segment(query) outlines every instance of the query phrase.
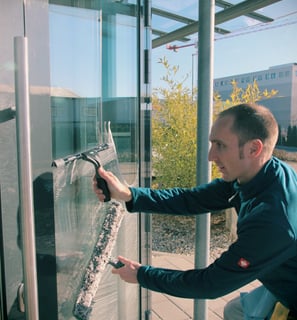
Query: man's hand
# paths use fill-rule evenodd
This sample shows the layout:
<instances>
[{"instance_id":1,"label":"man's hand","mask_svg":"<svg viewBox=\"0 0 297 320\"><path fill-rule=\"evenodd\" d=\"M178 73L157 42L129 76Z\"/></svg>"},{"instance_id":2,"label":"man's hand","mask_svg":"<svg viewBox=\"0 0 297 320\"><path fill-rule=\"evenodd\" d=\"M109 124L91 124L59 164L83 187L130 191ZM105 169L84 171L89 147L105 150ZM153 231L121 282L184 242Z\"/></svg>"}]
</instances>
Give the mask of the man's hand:
<instances>
[{"instance_id":1,"label":"man's hand","mask_svg":"<svg viewBox=\"0 0 297 320\"><path fill-rule=\"evenodd\" d=\"M106 171L101 167L99 167L98 172L101 177L106 181L111 197L117 200L122 200L126 202L128 202L132 199L132 195L130 189L125 185L118 180L118 179L112 172ZM102 203L105 199L105 195L103 193L102 189L98 189L96 179L94 176L93 185L93 189L98 198Z\"/></svg>"},{"instance_id":2,"label":"man's hand","mask_svg":"<svg viewBox=\"0 0 297 320\"><path fill-rule=\"evenodd\" d=\"M137 262L127 259L119 255L118 260L124 264L124 266L122 267L117 269L115 268L112 269L112 273L114 274L118 274L122 280L123 280L129 283L134 283L134 284L138 283L137 278L137 274L139 267L140 269L141 264Z\"/></svg>"}]
</instances>

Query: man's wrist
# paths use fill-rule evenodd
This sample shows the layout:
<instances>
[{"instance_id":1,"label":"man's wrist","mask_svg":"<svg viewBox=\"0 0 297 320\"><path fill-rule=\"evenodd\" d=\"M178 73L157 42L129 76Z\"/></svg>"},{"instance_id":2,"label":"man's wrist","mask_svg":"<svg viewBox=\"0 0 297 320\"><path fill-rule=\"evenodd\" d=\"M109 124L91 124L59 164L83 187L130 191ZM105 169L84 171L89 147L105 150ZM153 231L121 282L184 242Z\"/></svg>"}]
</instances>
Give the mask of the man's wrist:
<instances>
[{"instance_id":1,"label":"man's wrist","mask_svg":"<svg viewBox=\"0 0 297 320\"><path fill-rule=\"evenodd\" d=\"M124 201L127 202L128 202L132 201L132 197L133 198L131 189L128 187L127 190Z\"/></svg>"}]
</instances>

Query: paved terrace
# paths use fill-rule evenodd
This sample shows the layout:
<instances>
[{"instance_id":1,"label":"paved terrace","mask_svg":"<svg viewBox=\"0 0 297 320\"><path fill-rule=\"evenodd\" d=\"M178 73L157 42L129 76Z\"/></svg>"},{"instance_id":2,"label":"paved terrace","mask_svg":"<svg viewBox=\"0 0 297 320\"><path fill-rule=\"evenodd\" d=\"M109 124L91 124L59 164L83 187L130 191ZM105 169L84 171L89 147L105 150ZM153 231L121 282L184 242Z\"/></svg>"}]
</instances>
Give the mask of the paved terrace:
<instances>
[{"instance_id":1,"label":"paved terrace","mask_svg":"<svg viewBox=\"0 0 297 320\"><path fill-rule=\"evenodd\" d=\"M152 295L152 320L188 320L193 319L193 300L178 298L159 293L153 292ZM193 268L194 264L194 255L188 255L190 256L157 252L153 252L152 263L153 266L184 270ZM208 300L208 320L218 320L223 319L223 310L225 303L234 297L238 296L239 292L250 291L259 285L258 280L238 290L218 299L212 300Z\"/></svg>"}]
</instances>

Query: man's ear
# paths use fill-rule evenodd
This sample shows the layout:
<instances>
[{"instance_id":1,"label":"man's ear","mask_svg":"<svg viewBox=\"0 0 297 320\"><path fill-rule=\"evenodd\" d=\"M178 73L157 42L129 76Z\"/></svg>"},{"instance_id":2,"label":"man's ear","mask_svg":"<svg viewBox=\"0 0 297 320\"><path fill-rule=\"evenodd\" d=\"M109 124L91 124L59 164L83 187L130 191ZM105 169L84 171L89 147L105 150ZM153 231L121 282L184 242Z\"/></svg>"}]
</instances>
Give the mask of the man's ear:
<instances>
[{"instance_id":1,"label":"man's ear","mask_svg":"<svg viewBox=\"0 0 297 320\"><path fill-rule=\"evenodd\" d=\"M261 153L263 149L263 142L259 139L254 139L250 141L249 150L249 152L250 156L254 157L258 157Z\"/></svg>"}]
</instances>

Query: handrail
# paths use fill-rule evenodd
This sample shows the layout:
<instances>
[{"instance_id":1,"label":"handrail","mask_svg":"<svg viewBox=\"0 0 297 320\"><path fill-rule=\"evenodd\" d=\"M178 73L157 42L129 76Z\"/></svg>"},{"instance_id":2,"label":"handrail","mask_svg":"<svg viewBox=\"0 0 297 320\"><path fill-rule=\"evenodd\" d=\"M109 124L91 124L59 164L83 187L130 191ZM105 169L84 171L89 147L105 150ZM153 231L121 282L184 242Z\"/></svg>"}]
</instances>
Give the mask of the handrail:
<instances>
[{"instance_id":1,"label":"handrail","mask_svg":"<svg viewBox=\"0 0 297 320\"><path fill-rule=\"evenodd\" d=\"M38 302L37 283L35 235L34 216L33 193L32 181L31 156L30 121L29 81L28 68L28 41L26 37L14 37L15 78L16 119L17 142L18 162L19 195L20 211L20 217L22 236L22 246L23 264L25 301L26 319L34 320L38 320L39 316L38 311Z\"/></svg>"}]
</instances>

